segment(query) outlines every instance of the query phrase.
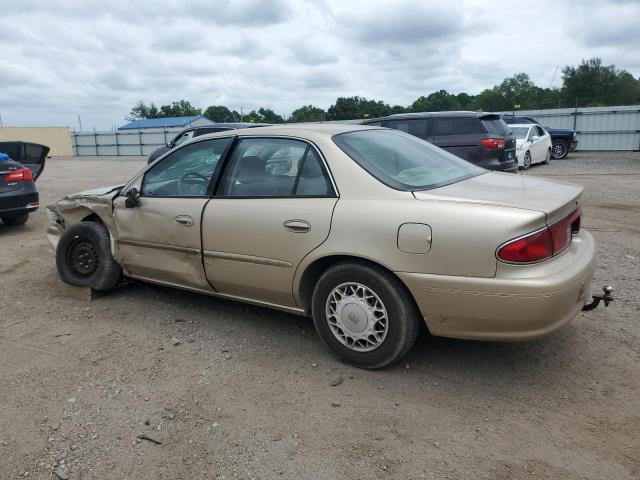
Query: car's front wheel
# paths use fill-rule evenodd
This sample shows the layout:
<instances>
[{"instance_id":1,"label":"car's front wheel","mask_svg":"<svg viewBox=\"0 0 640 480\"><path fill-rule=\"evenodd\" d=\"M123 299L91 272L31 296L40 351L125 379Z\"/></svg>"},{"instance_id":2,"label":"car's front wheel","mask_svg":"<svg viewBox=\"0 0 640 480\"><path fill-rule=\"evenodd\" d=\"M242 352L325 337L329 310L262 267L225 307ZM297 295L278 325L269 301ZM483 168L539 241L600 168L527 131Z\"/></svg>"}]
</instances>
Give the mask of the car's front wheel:
<instances>
[{"instance_id":1,"label":"car's front wheel","mask_svg":"<svg viewBox=\"0 0 640 480\"><path fill-rule=\"evenodd\" d=\"M400 280L382 269L362 263L348 262L335 265L325 272L318 281L312 297L312 310L315 326L322 340L338 357L355 366L370 369L381 368L391 364L403 357L414 344L419 330L420 314L410 294Z\"/></svg>"},{"instance_id":2,"label":"car's front wheel","mask_svg":"<svg viewBox=\"0 0 640 480\"><path fill-rule=\"evenodd\" d=\"M530 152L528 150L525 154L523 162L523 168L524 170L528 170L531 166L532 161Z\"/></svg>"},{"instance_id":3,"label":"car's front wheel","mask_svg":"<svg viewBox=\"0 0 640 480\"><path fill-rule=\"evenodd\" d=\"M4 224L8 226L17 226L25 224L28 219L28 213L18 215L6 216L1 217Z\"/></svg>"},{"instance_id":4,"label":"car's front wheel","mask_svg":"<svg viewBox=\"0 0 640 480\"><path fill-rule=\"evenodd\" d=\"M111 255L110 236L106 227L100 223L89 221L73 225L65 230L58 243L56 251L56 262L58 270L63 280L67 283L78 286L88 286L95 290L104 291L114 288L118 283L122 274L121 268Z\"/></svg>"},{"instance_id":5,"label":"car's front wheel","mask_svg":"<svg viewBox=\"0 0 640 480\"><path fill-rule=\"evenodd\" d=\"M558 160L563 159L567 156L569 151L569 147L567 143L563 140L554 140L552 144L552 148L551 155L553 159Z\"/></svg>"}]
</instances>

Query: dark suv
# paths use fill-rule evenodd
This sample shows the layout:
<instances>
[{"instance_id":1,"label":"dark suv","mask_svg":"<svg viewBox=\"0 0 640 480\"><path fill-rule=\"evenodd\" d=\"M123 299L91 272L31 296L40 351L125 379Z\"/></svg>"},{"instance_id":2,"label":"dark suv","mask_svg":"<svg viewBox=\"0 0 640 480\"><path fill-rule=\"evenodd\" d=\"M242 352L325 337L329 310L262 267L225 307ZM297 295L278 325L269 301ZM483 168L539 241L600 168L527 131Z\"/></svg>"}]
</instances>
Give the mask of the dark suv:
<instances>
[{"instance_id":1,"label":"dark suv","mask_svg":"<svg viewBox=\"0 0 640 480\"><path fill-rule=\"evenodd\" d=\"M181 131L170 141L164 146L159 147L152 152L151 153L148 158L148 164L150 164L165 153L177 146L197 136L223 131L236 129L251 128L269 125L260 123L236 122L238 123L217 123L215 124L191 127Z\"/></svg>"},{"instance_id":2,"label":"dark suv","mask_svg":"<svg viewBox=\"0 0 640 480\"><path fill-rule=\"evenodd\" d=\"M516 143L506 124L498 114L466 111L459 112L433 112L398 114L385 117L366 120L360 123L367 125L379 126L401 130L425 140L465 160L491 170L518 172L518 165L515 151Z\"/></svg>"}]
</instances>

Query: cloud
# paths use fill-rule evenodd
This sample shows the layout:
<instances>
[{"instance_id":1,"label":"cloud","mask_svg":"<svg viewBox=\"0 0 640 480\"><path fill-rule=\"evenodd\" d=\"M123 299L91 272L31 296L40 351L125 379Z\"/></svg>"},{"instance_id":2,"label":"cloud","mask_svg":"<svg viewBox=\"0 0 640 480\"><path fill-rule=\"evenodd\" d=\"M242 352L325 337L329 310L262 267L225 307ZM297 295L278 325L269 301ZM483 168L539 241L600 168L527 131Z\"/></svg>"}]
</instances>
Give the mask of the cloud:
<instances>
[{"instance_id":1,"label":"cloud","mask_svg":"<svg viewBox=\"0 0 640 480\"><path fill-rule=\"evenodd\" d=\"M0 110L4 124L75 124L81 114L84 127L109 128L123 123L132 105L141 100L159 105L184 98L203 108L219 103L244 112L264 106L285 115L302 105L314 104L326 109L339 96L358 95L406 106L420 96L441 89L478 93L514 73L525 71L541 86L549 86L556 66L575 65L582 59L601 55L604 64L613 64L640 76L640 31L635 24L640 15L638 2L619 0L585 2L574 5L542 0L531 6L500 0L488 8L484 0L465 0L461 3L370 0L270 0L159 0L153 3L129 1L25 0L5 3L0 21L2 52L0 59ZM559 87L559 74L553 84Z\"/></svg>"}]
</instances>

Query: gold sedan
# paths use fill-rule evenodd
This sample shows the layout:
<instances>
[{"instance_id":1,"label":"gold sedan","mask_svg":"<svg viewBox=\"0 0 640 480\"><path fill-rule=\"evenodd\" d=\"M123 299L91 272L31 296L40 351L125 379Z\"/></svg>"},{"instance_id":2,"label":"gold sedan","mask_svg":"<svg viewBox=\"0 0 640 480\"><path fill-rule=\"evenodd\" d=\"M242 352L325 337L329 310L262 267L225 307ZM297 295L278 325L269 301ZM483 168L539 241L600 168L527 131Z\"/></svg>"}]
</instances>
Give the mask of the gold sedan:
<instances>
[{"instance_id":1,"label":"gold sedan","mask_svg":"<svg viewBox=\"0 0 640 480\"><path fill-rule=\"evenodd\" d=\"M484 170L413 136L395 130L349 125L292 125L222 132L199 137L165 154L124 185L88 191L66 197L49 207L48 239L55 250L58 270L64 282L104 290L113 289L123 276L311 316L322 340L342 359L359 367L380 368L400 359L412 347L423 320L432 335L481 340L524 340L546 335L570 321L590 298L595 246L592 236L581 227L580 186Z\"/></svg>"}]
</instances>

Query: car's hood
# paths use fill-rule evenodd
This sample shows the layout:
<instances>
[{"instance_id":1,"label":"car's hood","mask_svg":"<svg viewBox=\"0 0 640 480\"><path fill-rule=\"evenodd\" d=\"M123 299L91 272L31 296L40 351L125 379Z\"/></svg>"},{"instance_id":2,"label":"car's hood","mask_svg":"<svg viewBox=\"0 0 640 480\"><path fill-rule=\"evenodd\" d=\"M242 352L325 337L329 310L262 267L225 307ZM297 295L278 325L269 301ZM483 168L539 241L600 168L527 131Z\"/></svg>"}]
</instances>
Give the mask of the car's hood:
<instances>
[{"instance_id":1,"label":"car's hood","mask_svg":"<svg viewBox=\"0 0 640 480\"><path fill-rule=\"evenodd\" d=\"M454 184L430 190L414 192L415 197L420 200L434 200L493 205L539 211L546 214L548 220L553 220L577 201L583 190L581 186L522 175L497 172L490 172Z\"/></svg>"},{"instance_id":2,"label":"car's hood","mask_svg":"<svg viewBox=\"0 0 640 480\"><path fill-rule=\"evenodd\" d=\"M112 186L102 187L83 191L73 194L69 195L65 197L70 199L75 198L94 197L106 195L112 193L115 195L124 185L116 185Z\"/></svg>"}]
</instances>

